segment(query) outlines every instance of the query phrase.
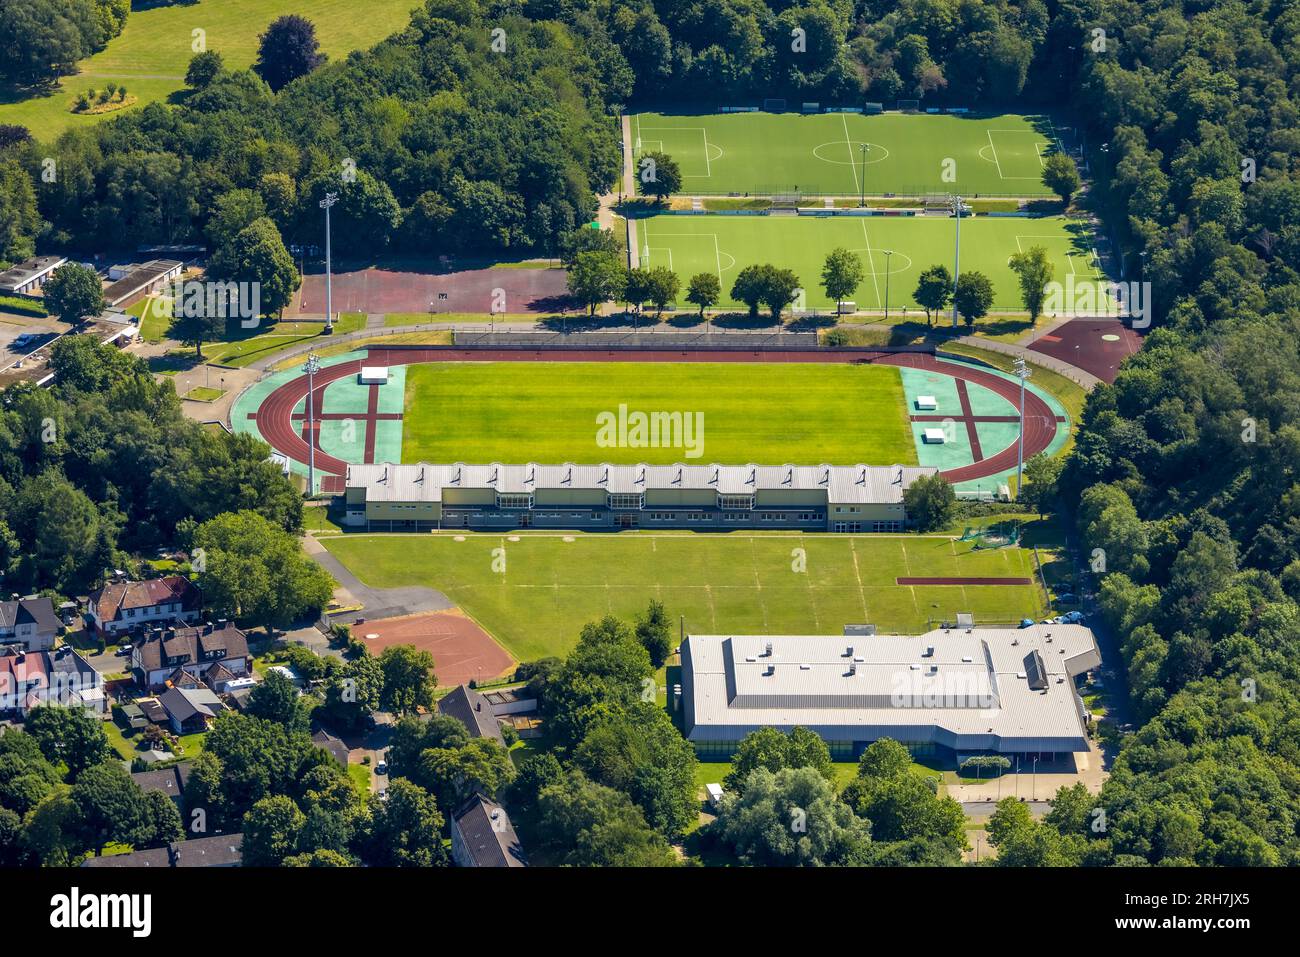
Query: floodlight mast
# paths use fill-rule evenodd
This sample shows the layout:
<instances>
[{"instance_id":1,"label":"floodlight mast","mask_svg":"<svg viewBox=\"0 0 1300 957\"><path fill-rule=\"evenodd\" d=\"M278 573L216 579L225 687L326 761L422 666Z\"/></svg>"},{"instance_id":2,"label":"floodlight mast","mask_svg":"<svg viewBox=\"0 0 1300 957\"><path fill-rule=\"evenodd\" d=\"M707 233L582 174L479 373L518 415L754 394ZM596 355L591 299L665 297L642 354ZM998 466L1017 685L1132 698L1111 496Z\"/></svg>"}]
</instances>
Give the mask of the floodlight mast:
<instances>
[{"instance_id":1,"label":"floodlight mast","mask_svg":"<svg viewBox=\"0 0 1300 957\"><path fill-rule=\"evenodd\" d=\"M1031 371L1022 356L1017 356L1014 361L1014 371L1020 382L1020 430L1018 446L1018 455L1017 478L1015 498L1018 502L1021 496L1023 477L1023 464L1025 421L1025 384L1027 379L1031 377Z\"/></svg>"},{"instance_id":2,"label":"floodlight mast","mask_svg":"<svg viewBox=\"0 0 1300 957\"><path fill-rule=\"evenodd\" d=\"M309 471L307 492L309 497L314 494L314 466L316 438L314 420L314 374L320 369L319 358L313 353L309 353L303 368L308 378L307 409L309 456Z\"/></svg>"},{"instance_id":3,"label":"floodlight mast","mask_svg":"<svg viewBox=\"0 0 1300 957\"><path fill-rule=\"evenodd\" d=\"M330 210L338 201L338 193L326 193L325 197L320 201L319 206L325 210L326 220L326 246L327 310L325 329L326 334L333 334L332 287Z\"/></svg>"}]
</instances>

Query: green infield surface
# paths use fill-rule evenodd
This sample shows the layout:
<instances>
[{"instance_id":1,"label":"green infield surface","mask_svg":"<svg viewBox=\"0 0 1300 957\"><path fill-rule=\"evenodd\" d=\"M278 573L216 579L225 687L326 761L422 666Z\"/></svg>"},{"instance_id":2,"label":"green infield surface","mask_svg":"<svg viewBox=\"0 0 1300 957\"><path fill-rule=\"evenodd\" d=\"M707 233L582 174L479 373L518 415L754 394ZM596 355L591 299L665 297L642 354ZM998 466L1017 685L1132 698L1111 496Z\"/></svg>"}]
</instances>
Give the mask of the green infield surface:
<instances>
[{"instance_id":1,"label":"green infield surface","mask_svg":"<svg viewBox=\"0 0 1300 957\"><path fill-rule=\"evenodd\" d=\"M694 115L645 113L632 117L632 149L637 157L648 151L663 151L678 161L683 177L681 193L689 195L726 194L770 195L784 193L855 196L935 194L1045 196L1051 192L1041 184L1042 159L1060 145L1051 121L1047 116L918 114L893 113L870 115L842 113L799 114L762 112Z\"/></svg>"},{"instance_id":2,"label":"green infield surface","mask_svg":"<svg viewBox=\"0 0 1300 957\"><path fill-rule=\"evenodd\" d=\"M834 309L835 303L821 290L821 275L827 253L840 246L859 254L866 275L854 298L860 309L882 310L887 293L891 310L919 310L912 296L921 272L933 264L953 268L957 221L949 217L863 217L680 215L663 214L635 221L641 266L667 266L677 272L684 290L691 276L704 271L720 275L724 307L741 306L728 296L741 267L766 262L793 269L803 284L803 303L796 301L795 308ZM1054 267L1053 280L1064 283L1071 272L1076 280L1103 280L1085 221L1054 217L1012 218L962 217L960 270L984 272L995 288L992 311L1023 311L1018 281L1008 264L1011 255L1038 245L1046 249Z\"/></svg>"},{"instance_id":3,"label":"green infield surface","mask_svg":"<svg viewBox=\"0 0 1300 957\"><path fill-rule=\"evenodd\" d=\"M914 464L917 460L899 368L873 365L708 363L505 363L426 363L407 366L401 459L408 462L502 462L668 464L677 462L875 464ZM620 418L620 406L625 413L682 413L683 424L689 417L692 433L681 430L682 442L665 448L611 444L600 425Z\"/></svg>"},{"instance_id":4,"label":"green infield surface","mask_svg":"<svg viewBox=\"0 0 1300 957\"><path fill-rule=\"evenodd\" d=\"M686 630L705 633L839 634L846 623L869 622L888 632L921 632L932 620L952 620L957 612L972 612L978 622L1008 622L1045 613L1037 586L898 586L894 580L900 576L1035 577L1030 551L1014 547L980 552L946 537L888 536L699 534L529 534L352 535L322 538L323 545L367 585L382 588L422 585L442 591L522 660L568 653L585 623L610 614L629 620L642 613L652 597L663 601L670 617L685 616Z\"/></svg>"}]
</instances>

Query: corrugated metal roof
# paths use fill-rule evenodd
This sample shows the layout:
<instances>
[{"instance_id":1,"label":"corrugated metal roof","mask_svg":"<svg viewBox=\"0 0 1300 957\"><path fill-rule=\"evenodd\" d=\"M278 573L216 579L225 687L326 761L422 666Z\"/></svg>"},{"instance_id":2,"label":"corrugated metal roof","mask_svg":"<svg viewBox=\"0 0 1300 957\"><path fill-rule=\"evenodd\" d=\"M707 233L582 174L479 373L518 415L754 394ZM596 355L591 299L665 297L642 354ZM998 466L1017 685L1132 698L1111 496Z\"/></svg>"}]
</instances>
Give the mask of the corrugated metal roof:
<instances>
[{"instance_id":1,"label":"corrugated metal roof","mask_svg":"<svg viewBox=\"0 0 1300 957\"><path fill-rule=\"evenodd\" d=\"M637 494L650 489L710 489L725 495L751 495L760 490L826 490L829 504L898 504L906 487L919 477L935 473L933 468L853 466L669 465L545 465L530 463L521 465L411 464L378 463L348 466L347 488L365 488L367 501L440 502L442 488L490 489L503 493L531 493L539 488L604 490L613 493Z\"/></svg>"},{"instance_id":2,"label":"corrugated metal roof","mask_svg":"<svg viewBox=\"0 0 1300 957\"><path fill-rule=\"evenodd\" d=\"M688 737L694 741L735 741L759 727L810 727L830 741L862 741L887 736L910 742L936 742L958 750L1045 751L1083 751L1088 745L1072 677L1100 663L1093 632L1081 625L1038 625L1023 629L936 630L920 636L762 636L690 635L683 646L683 693L687 697ZM1043 688L1033 689L1024 671L1024 659L1035 654L1042 661Z\"/></svg>"}]
</instances>

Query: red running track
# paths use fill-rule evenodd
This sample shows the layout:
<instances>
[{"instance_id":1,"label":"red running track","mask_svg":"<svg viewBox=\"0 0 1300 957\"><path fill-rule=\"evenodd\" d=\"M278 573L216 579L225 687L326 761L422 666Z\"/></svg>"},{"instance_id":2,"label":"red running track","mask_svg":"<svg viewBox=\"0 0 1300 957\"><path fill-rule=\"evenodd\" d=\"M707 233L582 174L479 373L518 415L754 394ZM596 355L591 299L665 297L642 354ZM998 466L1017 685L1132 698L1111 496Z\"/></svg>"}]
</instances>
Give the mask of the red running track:
<instances>
[{"instance_id":1,"label":"red running track","mask_svg":"<svg viewBox=\"0 0 1300 957\"><path fill-rule=\"evenodd\" d=\"M506 361L579 362L608 361L665 362L773 362L878 363L933 371L985 387L1019 408L1019 385L982 369L938 361L935 357L921 353L884 353L860 350L723 352L694 350L624 351L568 350L563 351L451 349L392 349L371 347L363 364L397 365L439 361L501 362ZM307 377L303 375L277 388L263 402L254 415L260 434L278 451L305 465L310 457L308 444L293 424L293 409L307 394ZM1024 461L1047 449L1056 433L1057 419L1045 400L1026 390ZM991 456L941 473L951 483L982 478L1012 469L1017 465L1017 447L1015 443ZM314 378L317 398L329 382L359 373L364 360L353 360L320 369ZM348 463L319 449L319 424L317 420L315 465L324 474L345 475Z\"/></svg>"}]
</instances>

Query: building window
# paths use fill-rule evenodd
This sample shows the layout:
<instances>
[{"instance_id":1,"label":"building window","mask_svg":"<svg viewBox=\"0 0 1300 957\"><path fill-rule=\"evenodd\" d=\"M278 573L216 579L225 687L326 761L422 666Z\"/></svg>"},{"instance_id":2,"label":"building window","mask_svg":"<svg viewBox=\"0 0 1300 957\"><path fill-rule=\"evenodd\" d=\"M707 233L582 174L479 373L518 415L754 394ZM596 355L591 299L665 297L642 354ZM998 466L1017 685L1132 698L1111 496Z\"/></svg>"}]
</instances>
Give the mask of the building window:
<instances>
[{"instance_id":1,"label":"building window","mask_svg":"<svg viewBox=\"0 0 1300 957\"><path fill-rule=\"evenodd\" d=\"M639 509L643 507L643 496L638 493L610 493L608 496L609 507L613 509L620 509L624 510L633 509Z\"/></svg>"},{"instance_id":2,"label":"building window","mask_svg":"<svg viewBox=\"0 0 1300 957\"><path fill-rule=\"evenodd\" d=\"M500 494L497 495L497 507L504 509L530 509L533 505L533 495L526 493L516 493Z\"/></svg>"},{"instance_id":3,"label":"building window","mask_svg":"<svg viewBox=\"0 0 1300 957\"><path fill-rule=\"evenodd\" d=\"M719 495L719 508L724 509L752 509L754 504L754 496L750 495Z\"/></svg>"}]
</instances>

